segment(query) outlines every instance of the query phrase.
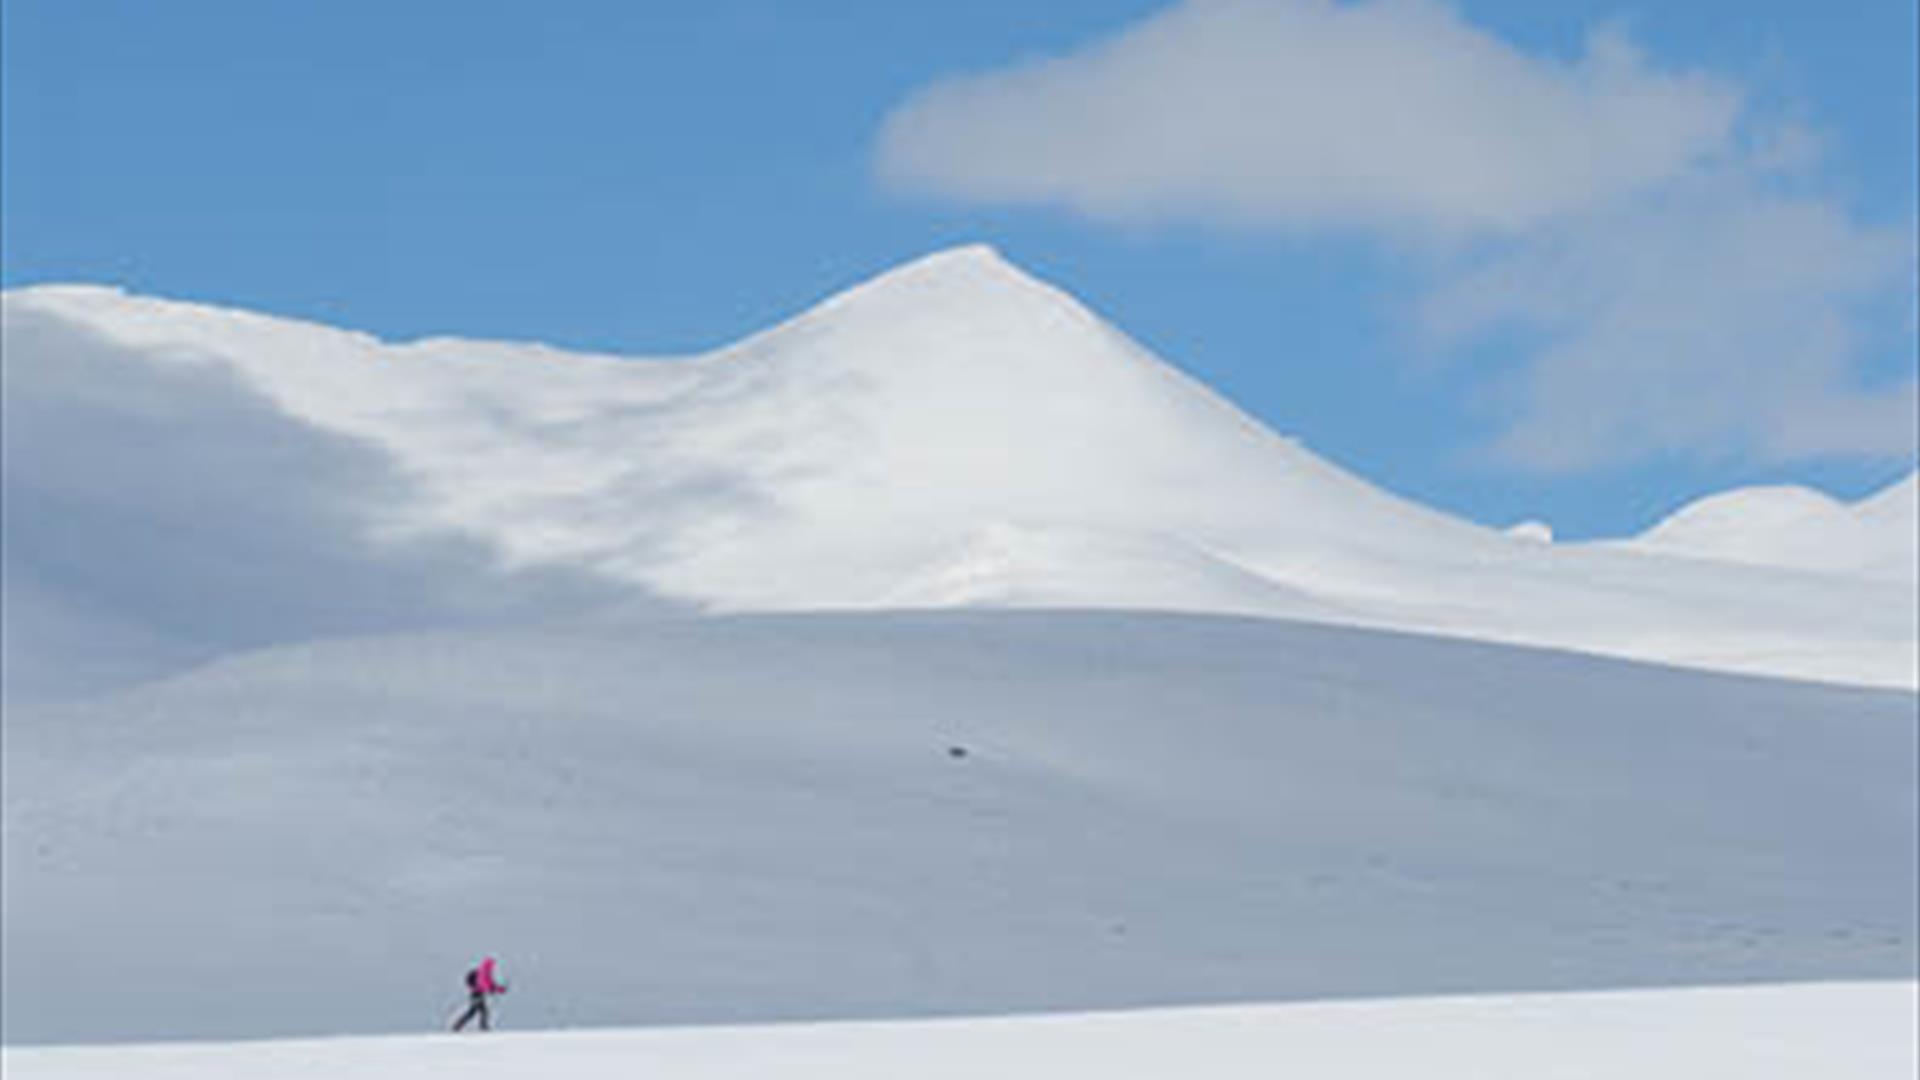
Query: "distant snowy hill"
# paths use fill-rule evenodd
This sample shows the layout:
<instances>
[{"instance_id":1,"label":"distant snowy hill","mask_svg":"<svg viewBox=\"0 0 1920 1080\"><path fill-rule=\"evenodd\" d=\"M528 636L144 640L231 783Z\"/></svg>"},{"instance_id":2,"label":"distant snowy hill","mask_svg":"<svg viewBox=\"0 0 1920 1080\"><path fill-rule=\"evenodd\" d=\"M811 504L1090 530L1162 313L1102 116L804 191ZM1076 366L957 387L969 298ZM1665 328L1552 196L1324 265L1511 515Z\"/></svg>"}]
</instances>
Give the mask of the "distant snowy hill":
<instances>
[{"instance_id":1,"label":"distant snowy hill","mask_svg":"<svg viewBox=\"0 0 1920 1080\"><path fill-rule=\"evenodd\" d=\"M1920 472L1911 474L1859 503L1845 504L1812 489L1792 486L1760 487L1722 493L1685 506L1632 543L1648 551L1820 572L1883 578L1912 585L1920 575Z\"/></svg>"},{"instance_id":2,"label":"distant snowy hill","mask_svg":"<svg viewBox=\"0 0 1920 1080\"><path fill-rule=\"evenodd\" d=\"M573 355L537 346L440 339L401 344L305 323L78 286L19 289L4 296L9 694L42 698L130 682L240 648L335 634L572 615L603 605L746 611L965 606L1079 606L1265 614L1545 645L1694 666L1913 687L1920 598L1886 575L1912 543L1868 518L1910 519L1912 501L1811 523L1805 544L1734 562L1771 519L1742 511L1624 545L1551 545L1471 525L1386 494L1273 433L1125 337L1066 295L975 246L933 255L851 290L772 330L710 355L673 361Z\"/></svg>"}]
</instances>

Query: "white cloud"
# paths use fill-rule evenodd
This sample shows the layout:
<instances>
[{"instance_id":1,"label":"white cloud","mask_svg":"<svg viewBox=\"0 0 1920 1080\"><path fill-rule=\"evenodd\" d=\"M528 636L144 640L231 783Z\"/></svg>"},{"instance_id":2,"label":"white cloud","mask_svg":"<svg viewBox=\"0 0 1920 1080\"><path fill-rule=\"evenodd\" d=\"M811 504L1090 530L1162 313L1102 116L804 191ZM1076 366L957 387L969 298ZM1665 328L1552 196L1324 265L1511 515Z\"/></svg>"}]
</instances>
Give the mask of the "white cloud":
<instances>
[{"instance_id":1,"label":"white cloud","mask_svg":"<svg viewBox=\"0 0 1920 1080\"><path fill-rule=\"evenodd\" d=\"M1434 0L1381 0L1353 5L1317 0L1193 0L1069 56L934 84L891 113L880 136L878 167L883 178L905 189L961 198L1060 205L1101 219L1217 221L1286 226L1408 226L1445 230L1521 227L1678 174L1727 145L1741 105L1735 88L1706 76L1653 71L1624 37L1608 30L1592 35L1584 56L1572 62L1529 56L1471 25Z\"/></svg>"},{"instance_id":2,"label":"white cloud","mask_svg":"<svg viewBox=\"0 0 1920 1080\"><path fill-rule=\"evenodd\" d=\"M1438 344L1458 347L1486 334L1520 331L1536 344L1522 365L1493 384L1508 423L1493 452L1507 463L1547 470L1587 468L1627 459L1685 455L1775 461L1846 455L1903 458L1916 446L1916 383L1911 371L1869 380L1862 371L1875 309L1907 278L1914 250L1903 230L1863 227L1822 201L1773 194L1740 175L1703 177L1577 220L1543 228L1437 283L1422 303L1420 323Z\"/></svg>"},{"instance_id":3,"label":"white cloud","mask_svg":"<svg viewBox=\"0 0 1920 1080\"><path fill-rule=\"evenodd\" d=\"M1916 442L1914 375L1866 376L1875 349L1911 356L1913 314L1882 302L1914 283L1912 226L1866 226L1821 196L1822 137L1802 116L1763 116L1733 81L1651 64L1621 31L1601 27L1574 61L1528 53L1469 23L1439 0L1190 0L1069 55L933 84L888 116L876 150L879 176L902 190L967 200L1058 206L1101 221L1201 224L1275 231L1348 230L1395 241L1446 238L1416 319L1432 341L1461 352L1502 336L1536 345L1485 386L1504 427L1492 449L1498 461L1540 469L1579 469L1671 456L1787 460L1834 456L1912 458Z\"/></svg>"}]
</instances>

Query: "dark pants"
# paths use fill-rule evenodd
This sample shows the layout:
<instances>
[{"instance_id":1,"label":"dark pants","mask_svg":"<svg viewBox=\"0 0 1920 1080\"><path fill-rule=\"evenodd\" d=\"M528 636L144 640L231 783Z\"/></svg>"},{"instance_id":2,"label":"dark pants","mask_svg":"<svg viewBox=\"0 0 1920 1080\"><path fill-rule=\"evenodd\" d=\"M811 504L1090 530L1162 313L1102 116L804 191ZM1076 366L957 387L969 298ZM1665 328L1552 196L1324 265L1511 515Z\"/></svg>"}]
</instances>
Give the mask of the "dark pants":
<instances>
[{"instance_id":1,"label":"dark pants","mask_svg":"<svg viewBox=\"0 0 1920 1080\"><path fill-rule=\"evenodd\" d=\"M473 1019L478 1018L480 1031L490 1030L487 994L477 991L470 993L470 1005L453 1024L452 1031L461 1031Z\"/></svg>"}]
</instances>

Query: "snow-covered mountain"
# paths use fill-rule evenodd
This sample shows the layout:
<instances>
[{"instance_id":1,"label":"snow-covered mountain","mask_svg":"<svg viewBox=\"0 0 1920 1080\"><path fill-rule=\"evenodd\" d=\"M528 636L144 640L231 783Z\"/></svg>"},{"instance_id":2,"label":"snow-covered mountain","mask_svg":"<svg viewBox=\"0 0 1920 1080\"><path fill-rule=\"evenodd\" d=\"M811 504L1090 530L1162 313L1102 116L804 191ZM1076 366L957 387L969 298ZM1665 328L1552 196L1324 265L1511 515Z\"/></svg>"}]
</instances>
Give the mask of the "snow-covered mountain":
<instances>
[{"instance_id":1,"label":"snow-covered mountain","mask_svg":"<svg viewBox=\"0 0 1920 1080\"><path fill-rule=\"evenodd\" d=\"M310 324L78 286L23 289L4 296L4 738L0 1029L12 1042L423 1030L439 1023L474 950L508 958L515 1026L742 1021L1764 981L1911 978L1916 965L1915 590L1856 557L1781 567L1644 543L1569 545L1482 528L1390 496L1269 431L1049 287L976 247L915 262L732 348L677 361L571 355L536 346L442 340L397 344ZM1566 650L1861 684L1840 686L1673 669ZM133 1058L27 1054L13 1064L119 1068ZM1868 523L1911 513L1911 489L1847 512Z\"/></svg>"},{"instance_id":2,"label":"snow-covered mountain","mask_svg":"<svg viewBox=\"0 0 1920 1080\"><path fill-rule=\"evenodd\" d=\"M972 606L1079 606L1267 614L1538 644L1687 665L1912 687L1920 606L1911 588L1873 575L1901 550L1875 540L1872 560L1788 560L1796 569L1667 556L1675 544L1551 545L1471 525L1387 494L1275 434L1126 338L1067 295L1028 276L981 246L934 254L849 291L772 330L706 356L668 361L567 354L537 346L436 339L397 345L316 325L87 287L35 287L5 294L8 626L12 691L52 694L137 679L241 647L339 633L565 614L612 602L726 611Z\"/></svg>"}]
</instances>

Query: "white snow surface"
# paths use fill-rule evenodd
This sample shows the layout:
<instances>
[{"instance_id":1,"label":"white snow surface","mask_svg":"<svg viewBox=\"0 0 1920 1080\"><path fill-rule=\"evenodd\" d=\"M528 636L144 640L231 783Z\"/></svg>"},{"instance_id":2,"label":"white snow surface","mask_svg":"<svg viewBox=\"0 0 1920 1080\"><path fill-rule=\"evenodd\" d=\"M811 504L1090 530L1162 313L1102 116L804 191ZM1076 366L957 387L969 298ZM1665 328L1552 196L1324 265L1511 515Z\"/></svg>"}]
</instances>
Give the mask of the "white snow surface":
<instances>
[{"instance_id":1,"label":"white snow surface","mask_svg":"<svg viewBox=\"0 0 1920 1080\"><path fill-rule=\"evenodd\" d=\"M1911 693L1698 673L1539 650L1273 620L1168 614L960 611L655 618L353 638L255 651L119 694L5 710L0 1023L10 1041L29 1043L421 1031L441 1023L476 952L498 952L513 986L503 1011L511 1028L895 1017L1356 997L1915 977L1919 751Z\"/></svg>"},{"instance_id":2,"label":"white snow surface","mask_svg":"<svg viewBox=\"0 0 1920 1080\"><path fill-rule=\"evenodd\" d=\"M1916 984L1908 982L1346 1002L926 1021L496 1034L478 1037L398 1037L86 1048L17 1048L0 1051L0 1064L12 1080L315 1080L338 1077L605 1080L666 1076L679 1080L976 1080L983 1077L1045 1077L1054 1080L1158 1080L1178 1076L1257 1080L1289 1075L1326 1080L1487 1077L1539 1080L1805 1080L1810 1077L1909 1080L1920 1066L1915 1037Z\"/></svg>"},{"instance_id":3,"label":"white snow surface","mask_svg":"<svg viewBox=\"0 0 1920 1080\"><path fill-rule=\"evenodd\" d=\"M1811 542L1761 567L1723 557L1747 531L1720 529L1711 543L1541 544L1461 521L1385 493L1277 435L1131 341L1070 297L978 246L931 255L838 296L774 329L704 356L667 360L571 354L540 346L437 339L398 344L306 323L83 286L32 287L5 294L8 691L17 699L73 695L134 682L235 649L335 634L577 614L623 589L622 603L734 612L941 606L1102 607L1273 615L1534 644L1701 667L1910 688L1920 681L1920 597L1888 569L1913 553L1911 488L1852 515L1828 551Z\"/></svg>"}]
</instances>

